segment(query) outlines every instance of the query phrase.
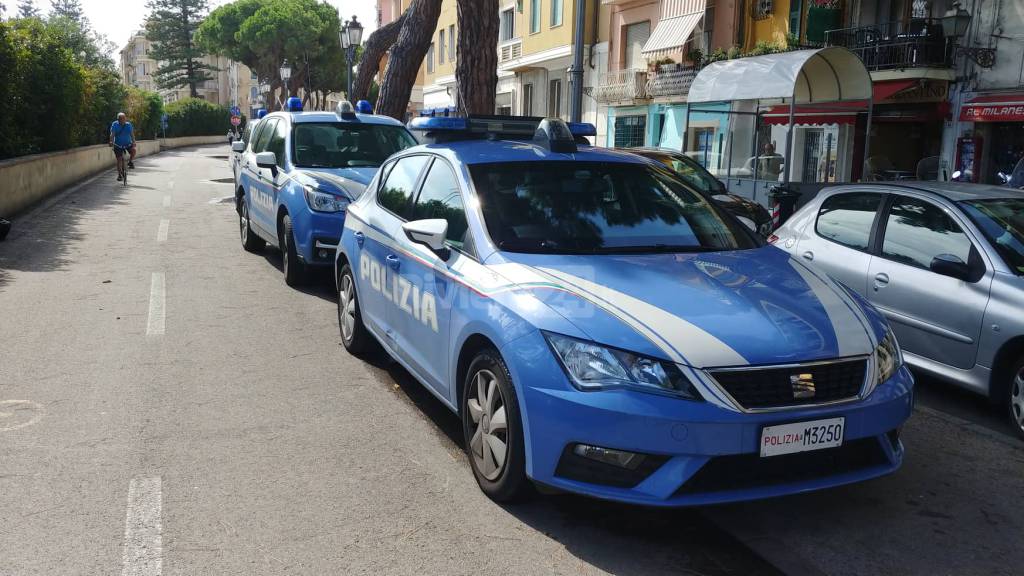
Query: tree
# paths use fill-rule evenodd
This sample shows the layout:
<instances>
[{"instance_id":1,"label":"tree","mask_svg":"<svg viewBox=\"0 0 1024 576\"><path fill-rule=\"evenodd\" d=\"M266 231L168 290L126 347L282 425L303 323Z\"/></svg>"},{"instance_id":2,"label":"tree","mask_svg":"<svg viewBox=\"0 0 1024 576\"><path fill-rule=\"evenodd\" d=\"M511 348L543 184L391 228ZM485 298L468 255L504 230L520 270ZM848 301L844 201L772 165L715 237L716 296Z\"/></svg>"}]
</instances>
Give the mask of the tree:
<instances>
[{"instance_id":1,"label":"tree","mask_svg":"<svg viewBox=\"0 0 1024 576\"><path fill-rule=\"evenodd\" d=\"M33 0L20 0L18 4L18 16L21 18L28 18L39 17L40 13Z\"/></svg>"},{"instance_id":2,"label":"tree","mask_svg":"<svg viewBox=\"0 0 1024 576\"><path fill-rule=\"evenodd\" d=\"M386 53L396 42L405 19L404 12L399 18L378 29L370 35L363 47L363 54L360 60L349 100L356 101L366 99L369 94L373 80L380 70L381 61Z\"/></svg>"},{"instance_id":3,"label":"tree","mask_svg":"<svg viewBox=\"0 0 1024 576\"><path fill-rule=\"evenodd\" d=\"M393 47L381 86L377 104L377 112L404 121L412 89L418 72L431 42L441 9L442 0L414 0L404 17L397 41Z\"/></svg>"},{"instance_id":4,"label":"tree","mask_svg":"<svg viewBox=\"0 0 1024 576\"><path fill-rule=\"evenodd\" d=\"M457 40L456 84L458 88L460 107L468 113L475 114L494 114L497 83L497 51L478 49L483 46L497 46L499 35L499 11L498 0L457 0L457 16L459 24L459 34Z\"/></svg>"},{"instance_id":5,"label":"tree","mask_svg":"<svg viewBox=\"0 0 1024 576\"><path fill-rule=\"evenodd\" d=\"M212 78L210 72L218 70L200 60L204 55L193 40L194 34L203 21L207 8L207 0L150 0L146 6L151 12L146 25L147 39L154 43L151 58L164 63L155 71L154 78L160 88L178 88L188 86L191 97L198 97L197 85Z\"/></svg>"},{"instance_id":6,"label":"tree","mask_svg":"<svg viewBox=\"0 0 1024 576\"><path fill-rule=\"evenodd\" d=\"M80 0L51 0L51 16L58 17L65 17L78 22L82 22L85 20L83 11Z\"/></svg>"}]
</instances>

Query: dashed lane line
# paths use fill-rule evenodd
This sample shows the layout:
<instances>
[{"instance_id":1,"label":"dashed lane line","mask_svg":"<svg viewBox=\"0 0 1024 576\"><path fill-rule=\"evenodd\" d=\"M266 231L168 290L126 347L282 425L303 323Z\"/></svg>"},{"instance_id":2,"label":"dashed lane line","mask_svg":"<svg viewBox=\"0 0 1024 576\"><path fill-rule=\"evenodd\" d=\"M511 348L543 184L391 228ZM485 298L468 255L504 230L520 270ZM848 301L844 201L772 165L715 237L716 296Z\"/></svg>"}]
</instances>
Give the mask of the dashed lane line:
<instances>
[{"instance_id":1,"label":"dashed lane line","mask_svg":"<svg viewBox=\"0 0 1024 576\"><path fill-rule=\"evenodd\" d=\"M171 196L166 194L163 198L163 207L167 208L171 206Z\"/></svg>"},{"instance_id":2,"label":"dashed lane line","mask_svg":"<svg viewBox=\"0 0 1024 576\"><path fill-rule=\"evenodd\" d=\"M167 241L170 219L162 219L159 224L157 235L157 242L162 243Z\"/></svg>"},{"instance_id":3,"label":"dashed lane line","mask_svg":"<svg viewBox=\"0 0 1024 576\"><path fill-rule=\"evenodd\" d=\"M165 331L165 275L161 272L154 272L152 275L147 330L147 335L152 336L163 335Z\"/></svg>"},{"instance_id":4,"label":"dashed lane line","mask_svg":"<svg viewBox=\"0 0 1024 576\"><path fill-rule=\"evenodd\" d=\"M129 486L121 576L160 576L162 572L162 527L161 520L162 506L161 477L138 477L131 480Z\"/></svg>"}]
</instances>

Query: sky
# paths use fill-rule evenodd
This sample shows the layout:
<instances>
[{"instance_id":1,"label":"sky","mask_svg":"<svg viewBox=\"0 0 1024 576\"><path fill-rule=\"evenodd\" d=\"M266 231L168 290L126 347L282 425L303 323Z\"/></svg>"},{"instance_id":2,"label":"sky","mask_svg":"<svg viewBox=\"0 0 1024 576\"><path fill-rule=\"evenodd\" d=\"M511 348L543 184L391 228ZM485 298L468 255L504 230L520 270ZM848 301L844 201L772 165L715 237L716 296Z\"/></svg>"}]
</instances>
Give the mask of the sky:
<instances>
[{"instance_id":1,"label":"sky","mask_svg":"<svg viewBox=\"0 0 1024 576\"><path fill-rule=\"evenodd\" d=\"M117 53L127 42L133 31L140 29L147 12L145 0L82 0L82 5L86 16L95 30L104 35L117 46L111 56L115 62L119 61ZM364 39L376 28L376 3L370 0L326 0L337 8L345 21L355 14L364 27ZM48 11L50 4L49 0L33 0L43 13ZM8 7L8 17L16 8L19 0L2 0ZM228 2L228 0L209 0L211 9Z\"/></svg>"}]
</instances>

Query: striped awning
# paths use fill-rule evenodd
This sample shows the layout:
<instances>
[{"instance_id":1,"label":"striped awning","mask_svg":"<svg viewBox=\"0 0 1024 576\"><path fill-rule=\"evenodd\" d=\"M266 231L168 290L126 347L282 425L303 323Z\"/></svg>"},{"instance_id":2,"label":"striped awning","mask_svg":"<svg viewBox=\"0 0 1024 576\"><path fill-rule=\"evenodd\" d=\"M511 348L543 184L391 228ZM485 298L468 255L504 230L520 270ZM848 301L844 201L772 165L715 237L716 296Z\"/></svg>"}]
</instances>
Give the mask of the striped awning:
<instances>
[{"instance_id":1,"label":"striped awning","mask_svg":"<svg viewBox=\"0 0 1024 576\"><path fill-rule=\"evenodd\" d=\"M663 52L676 51L686 44L693 32L704 16L706 5L706 0L663 0L661 19L648 40L642 49L644 56L651 57Z\"/></svg>"}]
</instances>

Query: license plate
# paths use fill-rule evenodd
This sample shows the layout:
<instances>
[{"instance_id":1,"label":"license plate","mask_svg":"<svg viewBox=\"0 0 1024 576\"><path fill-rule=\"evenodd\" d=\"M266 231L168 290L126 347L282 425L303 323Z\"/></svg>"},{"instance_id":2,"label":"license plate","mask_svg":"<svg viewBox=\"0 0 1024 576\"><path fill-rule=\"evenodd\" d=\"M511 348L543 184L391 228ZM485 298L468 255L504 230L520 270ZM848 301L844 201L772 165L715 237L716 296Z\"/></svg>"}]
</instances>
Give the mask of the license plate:
<instances>
[{"instance_id":1,"label":"license plate","mask_svg":"<svg viewBox=\"0 0 1024 576\"><path fill-rule=\"evenodd\" d=\"M760 456L764 457L808 451L841 446L844 435L845 417L835 418L765 427L762 431L760 446Z\"/></svg>"}]
</instances>

